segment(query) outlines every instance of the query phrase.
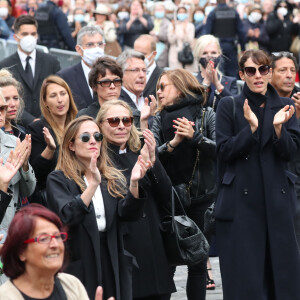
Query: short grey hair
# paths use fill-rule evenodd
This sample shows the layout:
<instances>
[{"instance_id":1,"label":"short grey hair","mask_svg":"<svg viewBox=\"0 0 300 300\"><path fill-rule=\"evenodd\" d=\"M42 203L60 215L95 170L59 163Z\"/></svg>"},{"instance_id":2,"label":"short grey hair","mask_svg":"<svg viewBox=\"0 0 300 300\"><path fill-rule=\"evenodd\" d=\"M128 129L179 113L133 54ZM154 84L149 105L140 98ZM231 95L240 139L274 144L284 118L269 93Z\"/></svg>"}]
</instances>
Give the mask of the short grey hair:
<instances>
[{"instance_id":1,"label":"short grey hair","mask_svg":"<svg viewBox=\"0 0 300 300\"><path fill-rule=\"evenodd\" d=\"M87 25L89 26L85 26L80 29L77 35L77 45L82 45L82 41L83 37L87 35L89 36L93 36L97 34L100 34L104 39L103 35L104 36L102 29L101 30L100 26L92 25Z\"/></svg>"},{"instance_id":2,"label":"short grey hair","mask_svg":"<svg viewBox=\"0 0 300 300\"><path fill-rule=\"evenodd\" d=\"M127 68L127 61L132 58L135 58L140 59L144 61L145 57L143 54L135 50L131 49L127 49L121 53L117 59L117 63L122 67L123 73Z\"/></svg>"}]
</instances>

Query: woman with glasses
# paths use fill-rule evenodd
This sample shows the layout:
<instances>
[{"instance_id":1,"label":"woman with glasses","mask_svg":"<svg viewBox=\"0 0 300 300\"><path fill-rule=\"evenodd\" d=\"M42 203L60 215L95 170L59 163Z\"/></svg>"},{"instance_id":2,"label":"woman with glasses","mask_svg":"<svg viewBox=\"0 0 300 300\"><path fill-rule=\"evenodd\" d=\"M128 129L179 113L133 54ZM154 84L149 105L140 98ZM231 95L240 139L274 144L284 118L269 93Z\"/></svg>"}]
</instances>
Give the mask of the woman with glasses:
<instances>
[{"instance_id":1,"label":"woman with glasses","mask_svg":"<svg viewBox=\"0 0 300 300\"><path fill-rule=\"evenodd\" d=\"M78 116L87 115L96 118L98 112L103 104L107 101L114 99L118 99L120 95L121 91L123 74L122 68L116 63L116 61L108 57L100 57L94 64L89 74L89 84L98 97L98 101L93 102L90 106L79 111Z\"/></svg>"},{"instance_id":2,"label":"woman with glasses","mask_svg":"<svg viewBox=\"0 0 300 300\"><path fill-rule=\"evenodd\" d=\"M133 221L142 217L145 198L145 193L139 182L144 176L151 164L140 156L137 159L131 173L128 185L124 176L120 171L114 168L108 155L106 147L101 143L103 136L93 118L86 116L82 116L68 124L63 137L56 170L48 176L47 185L47 195L49 207L58 214L64 224L68 226L70 237L68 244L70 259L66 272L72 274L81 280L87 290L89 296L92 300L98 285L104 286L104 299L113 296L117 300L132 300L131 293L131 277L133 258L124 248L123 236L128 232L125 221Z\"/></svg>"},{"instance_id":3,"label":"woman with glasses","mask_svg":"<svg viewBox=\"0 0 300 300\"><path fill-rule=\"evenodd\" d=\"M64 243L67 239L68 235L64 226L58 216L46 208L38 204L31 204L23 208L16 214L9 227L7 236L4 244L0 251L4 274L11 279L0 287L0 299L12 300L33 299L56 299L89 300L88 296L82 284L76 277L64 273L60 273L65 263L65 248Z\"/></svg>"},{"instance_id":4,"label":"woman with glasses","mask_svg":"<svg viewBox=\"0 0 300 300\"><path fill-rule=\"evenodd\" d=\"M55 169L57 161L59 146L61 143L65 128L75 117L77 113L77 109L68 84L58 76L51 75L44 80L40 92L40 105L42 116L39 120L33 122L28 126L28 130L32 137L32 151L30 161L35 172L37 180L37 188L34 195L32 197L31 201L41 203L46 205L46 199L45 195L46 181L48 174Z\"/></svg>"},{"instance_id":5,"label":"woman with glasses","mask_svg":"<svg viewBox=\"0 0 300 300\"><path fill-rule=\"evenodd\" d=\"M215 171L215 113L211 107L204 108L206 100L205 91L194 76L188 71L181 69L176 69L163 72L159 78L157 86L158 112L155 117L153 122L152 129L158 148L159 157L164 167L174 186L180 186L188 190L191 200L191 204L186 211L189 217L195 221L202 231L204 228L204 214L206 210L212 203L215 197ZM205 300L206 290L207 269L206 260L196 265L188 266L188 275L186 291L188 300Z\"/></svg>"},{"instance_id":6,"label":"woman with glasses","mask_svg":"<svg viewBox=\"0 0 300 300\"><path fill-rule=\"evenodd\" d=\"M216 111L218 103L222 97L229 96L233 96L238 94L236 78L229 76L223 75L220 69L223 60L221 47L219 41L215 36L211 35L203 35L195 42L194 53L194 57L197 62L199 67L199 71L197 75L197 80L203 85L206 90L208 97L206 105L212 107Z\"/></svg>"},{"instance_id":7,"label":"woman with glasses","mask_svg":"<svg viewBox=\"0 0 300 300\"><path fill-rule=\"evenodd\" d=\"M147 200L145 204L143 218L135 222L128 224L128 231L124 239L124 248L135 256L139 268L134 268L132 281L133 291L133 299L146 300L146 299L159 300L163 300L170 299L170 294L176 291L172 277L172 273L168 261L164 247L160 229L160 218L170 213L171 189L171 183L155 152L156 147L154 136L150 130L143 131L144 145L142 146L137 129L133 123L133 114L131 108L126 102L118 100L111 100L103 105L97 117L97 121L104 136L103 143L108 144L109 150L109 154L115 165L122 172L129 182L131 172L140 153L146 159L151 161L151 168L143 179L140 184L144 187L147 194Z\"/></svg>"},{"instance_id":8,"label":"woman with glasses","mask_svg":"<svg viewBox=\"0 0 300 300\"><path fill-rule=\"evenodd\" d=\"M295 236L294 219L296 212L296 197L294 186L297 176L287 170L287 165L300 145L300 133L292 100L279 97L275 89L269 84L270 58L266 53L260 50L249 50L244 53L239 62L240 76L245 83L242 93L233 99L226 97L220 101L216 117L216 132L218 167L218 194L215 209L218 249L219 253L223 287L224 300L282 299L293 300L297 298L300 293L300 259L299 250Z\"/></svg>"},{"instance_id":9,"label":"woman with glasses","mask_svg":"<svg viewBox=\"0 0 300 300\"><path fill-rule=\"evenodd\" d=\"M8 70L2 69L0 72L0 88L8 106L6 113L6 117L4 129L6 133L12 134L21 140L24 140L26 133L25 128L19 124L19 121L24 109L24 102L21 97L22 93L22 86L12 75Z\"/></svg>"}]
</instances>

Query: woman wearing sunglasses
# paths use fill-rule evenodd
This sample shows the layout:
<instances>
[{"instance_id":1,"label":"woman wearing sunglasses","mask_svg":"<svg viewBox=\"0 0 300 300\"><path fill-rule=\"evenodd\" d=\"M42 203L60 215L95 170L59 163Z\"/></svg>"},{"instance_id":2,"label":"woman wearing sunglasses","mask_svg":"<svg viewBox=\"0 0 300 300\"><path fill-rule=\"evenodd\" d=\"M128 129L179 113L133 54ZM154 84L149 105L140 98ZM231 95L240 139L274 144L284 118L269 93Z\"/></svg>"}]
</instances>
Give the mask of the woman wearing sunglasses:
<instances>
[{"instance_id":1,"label":"woman wearing sunglasses","mask_svg":"<svg viewBox=\"0 0 300 300\"><path fill-rule=\"evenodd\" d=\"M137 129L133 123L133 114L130 107L126 102L118 100L112 100L105 103L102 107L97 117L97 121L104 136L104 143L109 145L109 153L115 165L126 177L129 183L131 172L140 153L146 160L150 159L152 167L147 173L141 182L147 193L147 199L144 209L144 216L139 221L128 224L128 231L125 237L124 242L125 249L132 253L136 258L139 268L134 268L132 281L133 291L133 299L137 299L141 300L145 299L161 300L170 299L170 294L176 290L164 248L160 230L160 218L165 215L170 211L171 191L171 183L164 169L159 161L156 157L155 150L156 146L154 136L150 130L145 130L143 133L145 144L142 146Z\"/></svg>"},{"instance_id":2,"label":"woman wearing sunglasses","mask_svg":"<svg viewBox=\"0 0 300 300\"><path fill-rule=\"evenodd\" d=\"M215 209L218 247L223 286L224 300L282 299L289 300L296 299L300 293L300 262L299 249L295 238L294 219L296 212L296 195L294 189L296 176L287 170L287 162L291 160L293 154L300 146L300 133L292 100L279 97L276 91L269 83L269 72L270 58L266 53L260 50L249 50L244 53L239 62L240 76L245 83L242 93L233 99L226 97L220 101L216 118L216 131L218 166L218 181L219 191Z\"/></svg>"},{"instance_id":3,"label":"woman wearing sunglasses","mask_svg":"<svg viewBox=\"0 0 300 300\"><path fill-rule=\"evenodd\" d=\"M54 170L56 166L59 149L65 128L75 117L77 113L77 109L68 84L58 76L51 75L44 80L40 92L40 105L42 116L40 119L30 124L28 128L29 133L31 133L33 146L30 161L36 174L37 182L37 187L31 201L41 203L46 205L45 189L46 185L46 180L49 173Z\"/></svg>"},{"instance_id":4,"label":"woman wearing sunglasses","mask_svg":"<svg viewBox=\"0 0 300 300\"><path fill-rule=\"evenodd\" d=\"M214 171L215 147L215 114L212 108L209 107L204 109L205 103L205 93L202 87L197 80L190 72L180 69L176 69L163 72L157 83L158 112L154 119L152 128L158 149L160 159L164 167L174 186L180 185L188 188L191 199L191 204L187 211L188 216L195 221L202 231L204 228L204 213L214 200L215 194L215 175ZM188 266L187 295L187 299L192 300L201 300L205 299L206 291L206 284L207 272L206 261L193 266Z\"/></svg>"},{"instance_id":5,"label":"woman wearing sunglasses","mask_svg":"<svg viewBox=\"0 0 300 300\"><path fill-rule=\"evenodd\" d=\"M132 300L130 277L133 258L123 247L123 236L126 231L126 221L136 220L142 216L145 197L144 191L139 183L150 166L149 162L145 162L141 156L138 157L131 172L129 185L126 184L126 180L123 174L113 167L107 153L107 149L101 143L103 137L96 122L91 117L83 116L69 123L63 136L56 170L48 176L47 185L47 195L49 207L58 214L64 224L69 227L69 233L68 248L70 252L70 263L65 271L78 277L84 285L91 300L94 295L98 285L103 286L104 294L104 299L113 296L117 300Z\"/></svg>"}]
</instances>

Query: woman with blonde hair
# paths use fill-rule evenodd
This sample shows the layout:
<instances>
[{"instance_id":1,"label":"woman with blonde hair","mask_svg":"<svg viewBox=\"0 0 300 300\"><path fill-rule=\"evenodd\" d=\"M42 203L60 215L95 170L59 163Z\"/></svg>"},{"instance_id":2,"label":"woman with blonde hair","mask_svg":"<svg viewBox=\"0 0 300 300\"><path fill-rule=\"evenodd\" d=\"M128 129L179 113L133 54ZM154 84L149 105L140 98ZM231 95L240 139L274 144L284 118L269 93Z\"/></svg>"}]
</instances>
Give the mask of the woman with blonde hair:
<instances>
[{"instance_id":1,"label":"woman with blonde hair","mask_svg":"<svg viewBox=\"0 0 300 300\"><path fill-rule=\"evenodd\" d=\"M155 153L156 146L154 137L151 131L147 129L143 132L144 141L144 145L141 145L140 134L132 122L133 118L133 114L130 107L126 102L119 100L111 100L106 102L102 105L97 117L97 121L104 136L103 144L108 146L109 150L109 154L116 167L121 170L129 183L131 171L134 167L137 157L141 154L145 160L150 160L152 166L144 177L140 182L147 194L147 199L144 209L144 217L138 221L128 224L129 233L124 241L124 248L135 255L139 268L134 268L132 281L133 293L133 300L137 299L141 300L145 299L162 300L170 298L170 294L176 290L162 240L160 229L160 218L170 212L171 190L172 188L170 180Z\"/></svg>"},{"instance_id":2,"label":"woman with blonde hair","mask_svg":"<svg viewBox=\"0 0 300 300\"><path fill-rule=\"evenodd\" d=\"M5 69L0 69L0 87L3 95L6 101L7 107L5 123L4 130L5 132L13 135L23 140L25 137L26 132L24 127L20 125L20 119L23 113L24 109L24 102L21 96L22 94L22 85L14 78L12 74L9 70Z\"/></svg>"},{"instance_id":3,"label":"woman with blonde hair","mask_svg":"<svg viewBox=\"0 0 300 300\"><path fill-rule=\"evenodd\" d=\"M195 221L202 231L204 228L204 213L214 200L216 191L215 186L215 114L212 108L208 107L204 108L206 102L205 91L194 76L188 71L181 69L176 69L163 72L158 80L157 89L157 96L159 104L158 111L154 119L152 129L158 148L159 157L164 167L174 186L183 185L188 189L191 199L191 204L187 211L188 216ZM204 300L206 293L206 260L196 265L188 266L187 295L187 299L192 300Z\"/></svg>"},{"instance_id":4,"label":"woman with blonde hair","mask_svg":"<svg viewBox=\"0 0 300 300\"><path fill-rule=\"evenodd\" d=\"M123 247L125 233L128 232L125 221L132 221L142 217L145 197L144 191L139 182L144 176L150 165L139 155L131 174L128 186L125 178L120 171L114 168L108 155L106 147L101 143L103 136L97 124L92 117L82 116L70 123L67 127L63 136L56 170L49 175L47 181L47 195L49 208L58 214L64 224L69 227L70 238L68 242L68 247L70 255L70 263L65 271L79 278L87 290L89 296L92 300L98 285L102 285L104 292L104 299L113 296L117 300L132 300L131 291L130 275L132 266L133 258Z\"/></svg>"},{"instance_id":5,"label":"woman with blonde hair","mask_svg":"<svg viewBox=\"0 0 300 300\"><path fill-rule=\"evenodd\" d=\"M32 152L30 160L36 175L37 181L37 189L31 201L44 203L46 201L45 196L46 179L49 173L55 169L57 161L59 144L60 146L65 128L75 117L77 113L77 109L70 89L68 85L64 80L57 76L51 75L44 80L40 92L40 106L42 114L41 119L34 122L29 125L28 130L32 137Z\"/></svg>"},{"instance_id":6,"label":"woman with blonde hair","mask_svg":"<svg viewBox=\"0 0 300 300\"><path fill-rule=\"evenodd\" d=\"M223 75L221 71L222 59L222 52L219 41L217 38L212 35L203 35L195 42L194 53L194 57L197 62L199 66L199 71L197 75L198 81L204 86L206 90L209 95L206 105L212 107L216 112L217 105L219 101L222 97L229 96L234 96L238 94L236 78L228 76Z\"/></svg>"}]
</instances>

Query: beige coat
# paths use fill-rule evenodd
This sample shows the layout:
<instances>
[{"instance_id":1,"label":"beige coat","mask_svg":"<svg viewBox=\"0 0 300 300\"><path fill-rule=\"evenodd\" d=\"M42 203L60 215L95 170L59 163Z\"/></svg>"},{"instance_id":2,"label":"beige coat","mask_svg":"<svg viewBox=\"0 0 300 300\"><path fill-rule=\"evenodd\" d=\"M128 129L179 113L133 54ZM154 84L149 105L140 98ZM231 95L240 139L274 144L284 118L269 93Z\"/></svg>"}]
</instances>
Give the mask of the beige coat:
<instances>
[{"instance_id":1,"label":"beige coat","mask_svg":"<svg viewBox=\"0 0 300 300\"><path fill-rule=\"evenodd\" d=\"M183 22L175 22L175 29L171 22L168 29L168 40L170 44L169 53L169 67L173 69L176 68L183 68L183 66L178 60L178 52L182 50L184 42L189 42L193 50L193 48L195 33L195 28L193 24L188 22L184 28ZM186 65L184 68L192 72L198 72L197 63L194 58L194 63L191 65Z\"/></svg>"},{"instance_id":2,"label":"beige coat","mask_svg":"<svg viewBox=\"0 0 300 300\"><path fill-rule=\"evenodd\" d=\"M81 282L77 278L72 275L71 275L64 273L59 273L57 276L59 279L66 294L68 300L89 300L87 293L84 287ZM25 300L19 290L15 287L13 283L9 280L2 285L0 287L0 300Z\"/></svg>"}]
</instances>

